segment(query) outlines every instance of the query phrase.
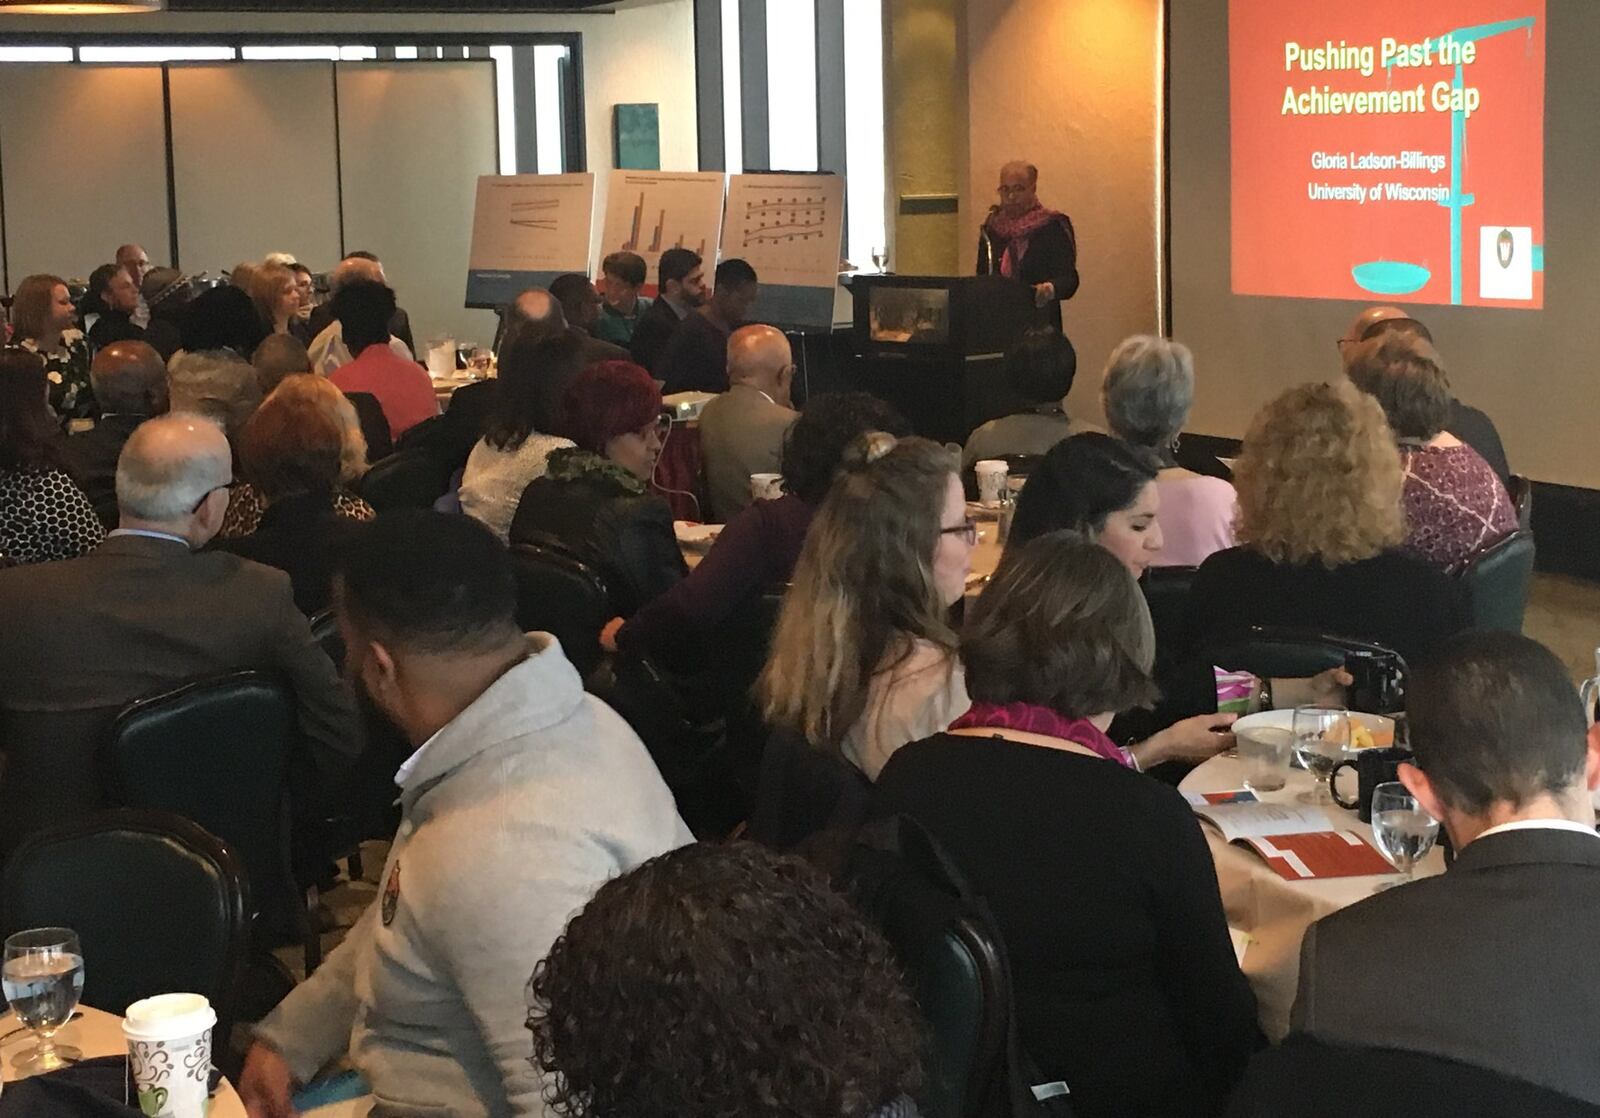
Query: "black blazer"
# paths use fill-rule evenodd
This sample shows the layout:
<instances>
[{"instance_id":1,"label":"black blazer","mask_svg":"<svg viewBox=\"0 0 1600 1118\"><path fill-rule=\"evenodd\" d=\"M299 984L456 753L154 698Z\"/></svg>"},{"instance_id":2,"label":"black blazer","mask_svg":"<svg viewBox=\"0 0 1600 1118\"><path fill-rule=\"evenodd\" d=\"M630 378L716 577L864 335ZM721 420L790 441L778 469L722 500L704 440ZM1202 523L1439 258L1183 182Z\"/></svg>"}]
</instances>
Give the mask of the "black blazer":
<instances>
[{"instance_id":1,"label":"black blazer","mask_svg":"<svg viewBox=\"0 0 1600 1118\"><path fill-rule=\"evenodd\" d=\"M1254 995L1235 961L1210 852L1190 807L1175 790L1108 760L997 738L942 734L905 746L892 756L873 788L872 816L908 815L932 832L991 908L1010 957L1022 1046L1048 1079L1064 1079L1077 1118L1216 1114L1260 1039Z\"/></svg>"},{"instance_id":2,"label":"black blazer","mask_svg":"<svg viewBox=\"0 0 1600 1118\"><path fill-rule=\"evenodd\" d=\"M268 506L252 534L214 542L212 547L288 573L297 609L308 616L330 607L331 586L337 550L357 523L336 513L329 493L323 492L280 499Z\"/></svg>"},{"instance_id":3,"label":"black blazer","mask_svg":"<svg viewBox=\"0 0 1600 1118\"><path fill-rule=\"evenodd\" d=\"M109 529L117 526L119 514L115 485L116 466L123 446L134 430L149 417L124 413L103 415L92 429L66 436L63 446L69 473L89 499L103 525Z\"/></svg>"},{"instance_id":4,"label":"black blazer","mask_svg":"<svg viewBox=\"0 0 1600 1118\"><path fill-rule=\"evenodd\" d=\"M629 345L629 350L635 362L654 373L671 337L681 322L676 312L664 297L657 297L640 315Z\"/></svg>"},{"instance_id":5,"label":"black blazer","mask_svg":"<svg viewBox=\"0 0 1600 1118\"><path fill-rule=\"evenodd\" d=\"M1600 955L1594 950L1595 927L1600 921L1600 836L1543 828L1493 834L1466 845L1448 872L1378 894L1312 924L1303 941L1293 1028L1330 1044L1357 1044L1424 1052L1499 1072L1600 1106L1600 1065L1594 1043L1595 1005L1600 1002Z\"/></svg>"},{"instance_id":6,"label":"black blazer","mask_svg":"<svg viewBox=\"0 0 1600 1118\"><path fill-rule=\"evenodd\" d=\"M1057 301L1069 299L1077 292L1080 282L1076 261L1077 257L1075 237L1069 218L1064 229L1060 223L1053 222L1043 227L1031 236L1014 278L1030 286L1049 281L1054 285ZM990 237L986 231L980 234L977 261L977 275L998 274L1001 257L1007 242L997 236Z\"/></svg>"},{"instance_id":7,"label":"black blazer","mask_svg":"<svg viewBox=\"0 0 1600 1118\"><path fill-rule=\"evenodd\" d=\"M1455 398L1446 426L1446 430L1479 453L1503 482L1508 482L1511 472L1501 439L1492 421L1486 413Z\"/></svg>"}]
</instances>

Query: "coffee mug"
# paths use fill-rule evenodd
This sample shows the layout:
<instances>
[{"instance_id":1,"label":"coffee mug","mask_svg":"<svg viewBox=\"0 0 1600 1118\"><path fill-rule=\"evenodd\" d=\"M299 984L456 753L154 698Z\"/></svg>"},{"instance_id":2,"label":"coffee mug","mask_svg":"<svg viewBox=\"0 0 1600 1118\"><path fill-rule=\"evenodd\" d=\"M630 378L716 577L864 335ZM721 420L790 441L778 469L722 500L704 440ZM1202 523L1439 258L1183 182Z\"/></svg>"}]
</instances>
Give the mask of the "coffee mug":
<instances>
[{"instance_id":1,"label":"coffee mug","mask_svg":"<svg viewBox=\"0 0 1600 1118\"><path fill-rule=\"evenodd\" d=\"M783 496L783 484L784 480L781 474L773 473L755 473L750 475L750 491L753 500L774 500Z\"/></svg>"},{"instance_id":2,"label":"coffee mug","mask_svg":"<svg viewBox=\"0 0 1600 1118\"><path fill-rule=\"evenodd\" d=\"M1330 792L1335 803L1348 810L1355 810L1362 822L1371 823L1373 791L1380 784L1398 780L1398 765L1412 759L1410 751L1401 747L1363 749L1357 752L1354 757L1341 761L1335 766L1329 779ZM1338 783L1340 772L1347 767L1353 769L1357 776L1357 794L1355 799L1347 801L1339 792Z\"/></svg>"}]
</instances>

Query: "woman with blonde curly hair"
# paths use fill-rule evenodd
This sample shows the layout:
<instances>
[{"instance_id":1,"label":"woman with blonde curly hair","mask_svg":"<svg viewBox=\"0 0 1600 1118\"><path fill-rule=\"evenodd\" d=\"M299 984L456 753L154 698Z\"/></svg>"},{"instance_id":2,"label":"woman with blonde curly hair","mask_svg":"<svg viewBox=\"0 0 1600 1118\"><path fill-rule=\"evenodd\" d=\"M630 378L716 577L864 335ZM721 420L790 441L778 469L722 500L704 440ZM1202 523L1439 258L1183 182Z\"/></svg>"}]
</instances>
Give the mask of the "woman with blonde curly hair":
<instances>
[{"instance_id":1,"label":"woman with blonde curly hair","mask_svg":"<svg viewBox=\"0 0 1600 1118\"><path fill-rule=\"evenodd\" d=\"M1190 595L1187 641L1192 648L1256 624L1306 629L1379 643L1416 662L1447 636L1465 627L1455 584L1439 570L1398 550L1406 535L1401 505L1403 470L1391 430L1378 403L1347 382L1295 386L1266 405L1253 419L1234 471L1240 511L1236 527L1239 546L1216 553L1201 566Z\"/></svg>"}]
</instances>

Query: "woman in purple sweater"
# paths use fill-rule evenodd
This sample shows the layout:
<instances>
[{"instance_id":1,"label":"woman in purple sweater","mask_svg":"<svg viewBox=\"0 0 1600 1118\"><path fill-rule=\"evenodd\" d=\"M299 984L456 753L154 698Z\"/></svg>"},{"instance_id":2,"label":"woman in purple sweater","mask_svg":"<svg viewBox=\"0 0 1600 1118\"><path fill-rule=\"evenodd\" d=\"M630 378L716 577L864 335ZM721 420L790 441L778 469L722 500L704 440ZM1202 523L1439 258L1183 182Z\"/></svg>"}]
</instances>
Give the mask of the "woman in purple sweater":
<instances>
[{"instance_id":1,"label":"woman in purple sweater","mask_svg":"<svg viewBox=\"0 0 1600 1118\"><path fill-rule=\"evenodd\" d=\"M814 511L829 490L845 448L861 434L878 429L902 438L910 433L909 425L891 406L866 393L852 392L821 395L810 401L788 432L780 461L785 493L779 499L755 501L729 521L702 562L684 579L646 605L624 623L615 619L602 634L602 643L610 650L648 657L671 670L686 674L705 669L726 622L748 609L768 589L781 588L789 582Z\"/></svg>"}]
</instances>

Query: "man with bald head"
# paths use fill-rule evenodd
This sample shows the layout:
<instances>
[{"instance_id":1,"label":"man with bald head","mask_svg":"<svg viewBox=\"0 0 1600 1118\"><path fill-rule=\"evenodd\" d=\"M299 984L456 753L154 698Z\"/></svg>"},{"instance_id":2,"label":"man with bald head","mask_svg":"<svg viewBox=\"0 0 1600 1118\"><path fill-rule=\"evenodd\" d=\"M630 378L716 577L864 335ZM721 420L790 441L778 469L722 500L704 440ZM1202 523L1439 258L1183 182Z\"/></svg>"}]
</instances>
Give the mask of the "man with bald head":
<instances>
[{"instance_id":1,"label":"man with bald head","mask_svg":"<svg viewBox=\"0 0 1600 1118\"><path fill-rule=\"evenodd\" d=\"M784 438L797 416L791 405L791 384L795 368L788 340L781 331L767 325L750 325L734 330L727 343L728 390L706 402L698 423L710 499L709 519L725 522L751 502L751 474L778 472Z\"/></svg>"},{"instance_id":2,"label":"man with bald head","mask_svg":"<svg viewBox=\"0 0 1600 1118\"><path fill-rule=\"evenodd\" d=\"M1075 233L1068 215L1041 205L1038 195L1039 168L1025 161L1013 160L1000 167L996 206L992 206L980 232L976 273L999 275L1030 287L1036 308L1044 308L1052 324L1060 328L1060 301L1072 298L1079 286Z\"/></svg>"},{"instance_id":3,"label":"man with bald head","mask_svg":"<svg viewBox=\"0 0 1600 1118\"><path fill-rule=\"evenodd\" d=\"M93 813L108 803L95 768L95 754L116 714L136 699L165 692L187 681L257 668L284 677L293 688L305 748L291 759L291 794L298 808L310 807L334 784L360 750L354 707L294 602L287 574L220 552L202 550L222 526L233 478L229 444L217 425L201 415L174 413L147 420L127 439L116 472L120 524L99 548L79 559L0 571L0 733L8 764L0 784L0 859L30 830Z\"/></svg>"},{"instance_id":4,"label":"man with bald head","mask_svg":"<svg viewBox=\"0 0 1600 1118\"><path fill-rule=\"evenodd\" d=\"M1457 397L1452 397L1451 413L1444 429L1477 452L1504 483L1510 482L1511 472L1501 439L1491 419L1482 411L1463 402ZM1433 344L1433 337L1426 326L1397 306L1381 305L1364 308L1354 319L1337 345L1346 368L1359 343L1389 332L1402 332Z\"/></svg>"},{"instance_id":5,"label":"man with bald head","mask_svg":"<svg viewBox=\"0 0 1600 1118\"><path fill-rule=\"evenodd\" d=\"M150 321L150 311L142 292L142 281L150 269L150 263L147 253L139 244L129 243L118 247L114 262L126 273L138 295L136 306L129 313L130 320L142 330L148 328Z\"/></svg>"},{"instance_id":6,"label":"man with bald head","mask_svg":"<svg viewBox=\"0 0 1600 1118\"><path fill-rule=\"evenodd\" d=\"M387 285L385 270L376 256L366 252L355 252L345 257L329 275L330 298L311 312L306 328L313 338L308 349L313 371L325 377L354 359L343 339L342 326L334 315L333 298L341 288L354 281L366 281ZM414 360L415 346L406 312L397 305L388 322L389 348L397 356L406 360Z\"/></svg>"},{"instance_id":7,"label":"man with bald head","mask_svg":"<svg viewBox=\"0 0 1600 1118\"><path fill-rule=\"evenodd\" d=\"M93 428L69 435L65 445L69 470L75 482L85 492L105 527L114 528L118 524L115 479L118 457L133 431L149 418L166 412L168 404L167 368L157 352L144 341L128 340L111 343L98 351L91 366L90 380L103 413Z\"/></svg>"}]
</instances>

